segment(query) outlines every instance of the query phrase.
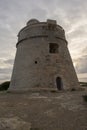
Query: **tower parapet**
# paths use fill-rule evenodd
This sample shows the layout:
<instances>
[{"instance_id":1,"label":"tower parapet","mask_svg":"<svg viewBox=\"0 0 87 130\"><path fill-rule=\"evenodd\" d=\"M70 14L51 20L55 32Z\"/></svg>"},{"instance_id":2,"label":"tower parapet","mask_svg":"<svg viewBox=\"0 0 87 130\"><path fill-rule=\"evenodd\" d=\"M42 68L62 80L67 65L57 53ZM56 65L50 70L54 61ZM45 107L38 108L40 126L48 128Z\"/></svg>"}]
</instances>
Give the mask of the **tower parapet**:
<instances>
[{"instance_id":1,"label":"tower parapet","mask_svg":"<svg viewBox=\"0 0 87 130\"><path fill-rule=\"evenodd\" d=\"M30 38L34 38L35 36L35 38L42 37L52 37L52 39L58 38L65 41L67 43L65 36L65 34L64 30L61 26L57 25L56 20L47 20L47 22L39 22L39 21L35 19L32 19L27 22L27 26L25 27L19 32L18 37L18 41L17 45L22 41L20 40L25 40Z\"/></svg>"}]
</instances>

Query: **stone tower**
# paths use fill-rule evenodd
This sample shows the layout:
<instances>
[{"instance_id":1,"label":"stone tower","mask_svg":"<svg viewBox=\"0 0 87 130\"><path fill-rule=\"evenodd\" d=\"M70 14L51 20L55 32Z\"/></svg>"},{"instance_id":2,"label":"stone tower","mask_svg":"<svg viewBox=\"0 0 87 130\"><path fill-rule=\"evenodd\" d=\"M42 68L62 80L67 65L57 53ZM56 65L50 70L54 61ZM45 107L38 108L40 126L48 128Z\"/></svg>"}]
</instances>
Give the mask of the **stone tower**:
<instances>
[{"instance_id":1,"label":"stone tower","mask_svg":"<svg viewBox=\"0 0 87 130\"><path fill-rule=\"evenodd\" d=\"M47 22L39 22L39 21L35 19L31 19L23 29L19 32L18 37L18 42L16 46L17 47L17 51L15 59L14 65L11 82L10 86L10 90L28 90L33 89L31 90L40 89L56 89L54 90L70 89L75 88L79 86L78 81L73 65L67 46L67 42L65 37L65 33L63 28L57 24L55 20L47 20Z\"/></svg>"}]
</instances>

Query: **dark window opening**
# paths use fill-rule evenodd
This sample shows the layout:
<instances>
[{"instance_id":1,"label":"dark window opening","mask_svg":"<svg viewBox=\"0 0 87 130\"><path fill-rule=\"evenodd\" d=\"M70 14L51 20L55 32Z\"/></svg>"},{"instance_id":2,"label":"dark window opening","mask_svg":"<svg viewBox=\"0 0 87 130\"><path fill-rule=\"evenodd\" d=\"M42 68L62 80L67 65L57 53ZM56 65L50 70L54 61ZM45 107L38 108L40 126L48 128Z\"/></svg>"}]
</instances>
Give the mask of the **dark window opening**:
<instances>
[{"instance_id":1,"label":"dark window opening","mask_svg":"<svg viewBox=\"0 0 87 130\"><path fill-rule=\"evenodd\" d=\"M49 31L50 30L54 30L54 25L53 27L50 23L48 26Z\"/></svg>"},{"instance_id":2,"label":"dark window opening","mask_svg":"<svg viewBox=\"0 0 87 130\"><path fill-rule=\"evenodd\" d=\"M56 80L57 89L60 90L64 89L63 88L62 79L59 77L57 77Z\"/></svg>"},{"instance_id":3,"label":"dark window opening","mask_svg":"<svg viewBox=\"0 0 87 130\"><path fill-rule=\"evenodd\" d=\"M37 61L35 61L35 64L37 64Z\"/></svg>"},{"instance_id":4,"label":"dark window opening","mask_svg":"<svg viewBox=\"0 0 87 130\"><path fill-rule=\"evenodd\" d=\"M49 52L52 53L58 53L58 48L59 48L58 44L54 43L50 43L49 46Z\"/></svg>"}]
</instances>

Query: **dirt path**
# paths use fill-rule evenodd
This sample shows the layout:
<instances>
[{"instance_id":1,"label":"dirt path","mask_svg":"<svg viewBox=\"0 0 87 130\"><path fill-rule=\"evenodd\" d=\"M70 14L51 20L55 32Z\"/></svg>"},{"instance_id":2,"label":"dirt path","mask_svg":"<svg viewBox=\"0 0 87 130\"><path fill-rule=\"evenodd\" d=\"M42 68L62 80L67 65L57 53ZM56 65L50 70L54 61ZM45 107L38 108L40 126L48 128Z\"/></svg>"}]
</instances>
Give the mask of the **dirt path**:
<instances>
[{"instance_id":1,"label":"dirt path","mask_svg":"<svg viewBox=\"0 0 87 130\"><path fill-rule=\"evenodd\" d=\"M38 92L30 93L32 92L19 94L15 93L0 93L0 130L87 130L87 103L83 101L82 95L87 95L87 91L77 91L73 92L64 92L60 93L50 92Z\"/></svg>"}]
</instances>

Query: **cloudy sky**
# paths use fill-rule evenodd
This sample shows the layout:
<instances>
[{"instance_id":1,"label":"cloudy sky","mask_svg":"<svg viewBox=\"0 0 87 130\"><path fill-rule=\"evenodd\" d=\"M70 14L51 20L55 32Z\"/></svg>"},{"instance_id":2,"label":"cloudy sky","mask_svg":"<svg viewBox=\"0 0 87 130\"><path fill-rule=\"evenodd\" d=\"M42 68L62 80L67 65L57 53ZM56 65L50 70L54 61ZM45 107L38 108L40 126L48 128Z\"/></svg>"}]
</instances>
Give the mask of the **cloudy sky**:
<instances>
[{"instance_id":1,"label":"cloudy sky","mask_svg":"<svg viewBox=\"0 0 87 130\"><path fill-rule=\"evenodd\" d=\"M65 29L66 33L66 37L68 41L68 45L75 67L77 73L80 81L87 81L87 0L0 0L0 82L2 82L6 80L10 80L15 55L16 49L15 44L16 46L17 40L17 35L20 29L24 27L25 26L27 21L32 18L35 18L41 21L46 21L46 19L56 19L58 24L62 26Z\"/></svg>"}]
</instances>

